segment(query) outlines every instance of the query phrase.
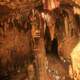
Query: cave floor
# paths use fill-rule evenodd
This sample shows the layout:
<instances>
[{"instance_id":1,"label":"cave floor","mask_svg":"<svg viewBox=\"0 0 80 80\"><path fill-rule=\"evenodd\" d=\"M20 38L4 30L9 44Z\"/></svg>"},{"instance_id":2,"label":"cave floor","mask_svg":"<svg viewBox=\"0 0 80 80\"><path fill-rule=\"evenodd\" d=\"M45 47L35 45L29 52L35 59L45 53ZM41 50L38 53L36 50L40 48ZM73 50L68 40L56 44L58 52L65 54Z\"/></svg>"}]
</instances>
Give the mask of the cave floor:
<instances>
[{"instance_id":1,"label":"cave floor","mask_svg":"<svg viewBox=\"0 0 80 80\"><path fill-rule=\"evenodd\" d=\"M61 60L53 55L54 56L50 55L47 55L48 65L47 71L49 79L50 80L74 80L70 78L68 74L69 70L68 72L68 64L69 66L68 62L65 61L65 62ZM24 73L19 73L16 75L12 76L13 79L10 80L28 80L26 76L26 72L22 72Z\"/></svg>"},{"instance_id":2,"label":"cave floor","mask_svg":"<svg viewBox=\"0 0 80 80\"><path fill-rule=\"evenodd\" d=\"M69 76L69 71L68 67L69 69L69 64L66 60L62 61L60 58L56 57L53 55L47 55L48 59L48 63L50 71L49 69L48 71L51 78L51 80L72 80Z\"/></svg>"}]
</instances>

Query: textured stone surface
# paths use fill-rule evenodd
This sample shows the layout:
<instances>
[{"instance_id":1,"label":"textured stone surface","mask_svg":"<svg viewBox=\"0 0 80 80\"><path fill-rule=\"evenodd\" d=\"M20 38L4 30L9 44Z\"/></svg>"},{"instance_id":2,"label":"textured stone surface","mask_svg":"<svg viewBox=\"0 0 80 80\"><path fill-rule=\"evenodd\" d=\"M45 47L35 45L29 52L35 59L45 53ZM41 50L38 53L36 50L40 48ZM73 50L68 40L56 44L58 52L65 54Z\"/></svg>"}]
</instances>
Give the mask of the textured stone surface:
<instances>
[{"instance_id":1,"label":"textured stone surface","mask_svg":"<svg viewBox=\"0 0 80 80\"><path fill-rule=\"evenodd\" d=\"M79 80L80 78L80 41L74 48L71 54L72 66L73 70L72 74L73 73L74 80Z\"/></svg>"}]
</instances>

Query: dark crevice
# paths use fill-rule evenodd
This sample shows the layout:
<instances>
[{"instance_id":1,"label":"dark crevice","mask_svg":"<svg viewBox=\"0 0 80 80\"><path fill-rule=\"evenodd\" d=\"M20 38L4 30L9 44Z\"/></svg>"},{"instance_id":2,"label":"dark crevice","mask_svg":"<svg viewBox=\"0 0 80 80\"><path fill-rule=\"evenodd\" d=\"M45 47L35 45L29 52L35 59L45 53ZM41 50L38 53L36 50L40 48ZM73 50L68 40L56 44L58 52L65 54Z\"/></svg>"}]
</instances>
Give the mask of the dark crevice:
<instances>
[{"instance_id":1,"label":"dark crevice","mask_svg":"<svg viewBox=\"0 0 80 80\"><path fill-rule=\"evenodd\" d=\"M58 51L58 39L56 38L54 38L52 42L51 40L51 54L56 57L59 58Z\"/></svg>"}]
</instances>

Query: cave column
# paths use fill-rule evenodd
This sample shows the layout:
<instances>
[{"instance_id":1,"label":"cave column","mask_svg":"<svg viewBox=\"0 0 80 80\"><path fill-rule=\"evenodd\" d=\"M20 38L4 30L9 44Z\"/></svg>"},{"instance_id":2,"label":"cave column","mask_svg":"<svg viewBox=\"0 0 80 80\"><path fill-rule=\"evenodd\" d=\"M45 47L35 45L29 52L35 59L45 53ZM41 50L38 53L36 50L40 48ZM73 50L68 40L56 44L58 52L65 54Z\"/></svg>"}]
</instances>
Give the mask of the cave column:
<instances>
[{"instance_id":1,"label":"cave column","mask_svg":"<svg viewBox=\"0 0 80 80\"><path fill-rule=\"evenodd\" d=\"M44 25L43 20L41 19L41 17L39 13L36 13L35 15L37 15L38 17L36 18L33 16L33 18L34 18L32 23L34 23L32 24L33 50L34 50L34 55L35 55L35 64L36 64L36 70L37 70L37 80L48 80L48 77L47 78L46 65L45 64L47 64L45 63L46 60L45 59L46 59L46 54L45 54L45 44L44 44L44 26L43 25ZM37 23L38 21L39 20L40 23ZM36 19L35 21L34 19ZM34 14L33 15L34 15ZM38 24L39 24L39 25Z\"/></svg>"}]
</instances>

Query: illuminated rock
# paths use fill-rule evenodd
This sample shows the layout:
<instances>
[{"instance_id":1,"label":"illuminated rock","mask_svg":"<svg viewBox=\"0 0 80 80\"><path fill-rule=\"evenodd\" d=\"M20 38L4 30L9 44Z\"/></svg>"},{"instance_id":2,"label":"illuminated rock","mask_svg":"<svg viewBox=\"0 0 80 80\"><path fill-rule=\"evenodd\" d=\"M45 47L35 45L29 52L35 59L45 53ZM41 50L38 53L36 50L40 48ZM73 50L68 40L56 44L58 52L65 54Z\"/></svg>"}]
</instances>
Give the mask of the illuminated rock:
<instances>
[{"instance_id":1,"label":"illuminated rock","mask_svg":"<svg viewBox=\"0 0 80 80\"><path fill-rule=\"evenodd\" d=\"M71 54L72 66L73 70L73 74L74 80L80 80L80 41L73 50Z\"/></svg>"}]
</instances>

